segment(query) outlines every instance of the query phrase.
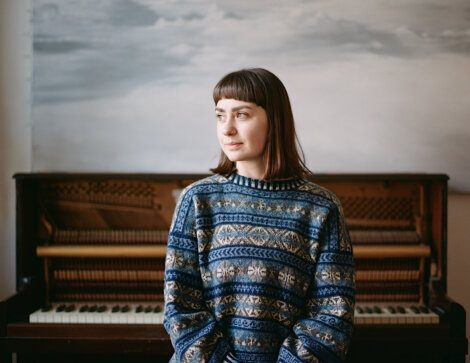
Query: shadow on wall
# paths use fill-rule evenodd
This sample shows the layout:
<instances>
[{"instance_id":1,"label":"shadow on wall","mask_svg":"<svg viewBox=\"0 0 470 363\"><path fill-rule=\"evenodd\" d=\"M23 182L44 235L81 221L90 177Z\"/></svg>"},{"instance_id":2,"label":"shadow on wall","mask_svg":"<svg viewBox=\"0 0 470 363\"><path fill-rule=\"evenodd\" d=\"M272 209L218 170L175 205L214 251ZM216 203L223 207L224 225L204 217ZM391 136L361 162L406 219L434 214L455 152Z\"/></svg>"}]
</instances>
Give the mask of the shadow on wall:
<instances>
[{"instance_id":1,"label":"shadow on wall","mask_svg":"<svg viewBox=\"0 0 470 363\"><path fill-rule=\"evenodd\" d=\"M31 57L26 56L31 53L31 1L27 0L18 1L0 1L0 275L2 279L0 286L0 300L15 291L15 186L12 177L16 171L31 171L31 134L30 117L31 113L30 102L30 83L28 78L31 72Z\"/></svg>"},{"instance_id":2,"label":"shadow on wall","mask_svg":"<svg viewBox=\"0 0 470 363\"><path fill-rule=\"evenodd\" d=\"M12 166L11 160L13 159L12 152L11 127L10 126L11 120L7 111L5 86L7 82L4 76L5 72L4 59L0 59L0 64L0 257L0 272L3 282L0 286L0 301L13 291L14 283L14 263L8 261L14 261L14 212L14 185L11 174ZM4 54L3 50L3 43L0 43L0 54ZM0 14L3 13L0 8Z\"/></svg>"}]
</instances>

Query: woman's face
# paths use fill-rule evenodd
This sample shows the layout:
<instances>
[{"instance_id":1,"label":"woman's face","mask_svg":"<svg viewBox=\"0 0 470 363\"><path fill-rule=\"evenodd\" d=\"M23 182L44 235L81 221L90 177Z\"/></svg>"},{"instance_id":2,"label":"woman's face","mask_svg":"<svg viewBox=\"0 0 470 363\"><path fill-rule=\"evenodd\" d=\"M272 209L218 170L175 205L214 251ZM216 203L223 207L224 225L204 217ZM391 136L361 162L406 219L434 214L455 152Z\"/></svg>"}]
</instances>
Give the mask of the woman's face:
<instances>
[{"instance_id":1,"label":"woman's face","mask_svg":"<svg viewBox=\"0 0 470 363\"><path fill-rule=\"evenodd\" d=\"M265 110L261 107L253 103L231 99L222 99L218 101L215 109L217 122L217 134L220 145L223 151L230 161L235 162L249 162L262 163L268 132L268 122Z\"/></svg>"}]
</instances>

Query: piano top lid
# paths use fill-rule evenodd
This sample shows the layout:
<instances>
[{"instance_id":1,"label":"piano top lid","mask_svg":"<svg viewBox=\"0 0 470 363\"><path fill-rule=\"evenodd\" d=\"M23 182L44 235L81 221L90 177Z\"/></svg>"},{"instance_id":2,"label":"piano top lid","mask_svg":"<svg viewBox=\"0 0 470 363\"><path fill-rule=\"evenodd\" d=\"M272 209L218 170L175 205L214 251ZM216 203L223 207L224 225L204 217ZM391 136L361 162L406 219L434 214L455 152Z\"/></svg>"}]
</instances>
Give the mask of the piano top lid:
<instances>
[{"instance_id":1,"label":"piano top lid","mask_svg":"<svg viewBox=\"0 0 470 363\"><path fill-rule=\"evenodd\" d=\"M163 179L199 179L211 175L210 173L146 173L108 172L104 173L98 172L33 172L31 173L14 173L13 178L18 180L27 179L75 179L79 178L90 179L118 179L122 178L129 179ZM445 181L449 180L449 175L442 173L377 173L314 173L314 180L321 180L325 179L332 180L347 180L396 181L431 180L441 180Z\"/></svg>"}]
</instances>

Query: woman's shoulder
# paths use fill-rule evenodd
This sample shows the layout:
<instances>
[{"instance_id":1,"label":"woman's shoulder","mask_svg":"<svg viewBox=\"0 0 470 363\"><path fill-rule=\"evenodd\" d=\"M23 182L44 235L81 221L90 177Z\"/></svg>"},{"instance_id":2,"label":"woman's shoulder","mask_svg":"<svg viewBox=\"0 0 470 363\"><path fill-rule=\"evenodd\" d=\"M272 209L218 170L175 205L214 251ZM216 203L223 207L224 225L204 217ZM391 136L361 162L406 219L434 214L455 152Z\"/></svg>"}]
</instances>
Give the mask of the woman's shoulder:
<instances>
[{"instance_id":1,"label":"woman's shoulder","mask_svg":"<svg viewBox=\"0 0 470 363\"><path fill-rule=\"evenodd\" d=\"M214 190L218 189L217 185L220 185L227 182L227 179L221 175L215 174L195 181L191 183L185 187L181 189L174 189L172 193L176 204L175 211L180 214L180 210L188 210L191 206L193 204L194 198L198 193L203 193ZM186 213L185 211L182 215Z\"/></svg>"},{"instance_id":2,"label":"woman's shoulder","mask_svg":"<svg viewBox=\"0 0 470 363\"><path fill-rule=\"evenodd\" d=\"M202 191L203 192L217 187L220 185L224 184L228 181L226 177L220 174L214 174L195 181L190 184L184 188L181 192L181 194L195 194Z\"/></svg>"},{"instance_id":3,"label":"woman's shoulder","mask_svg":"<svg viewBox=\"0 0 470 363\"><path fill-rule=\"evenodd\" d=\"M315 198L321 199L335 207L340 207L341 203L340 200L334 192L327 188L318 184L307 178L304 178L305 182L299 188L299 190L309 194L310 195Z\"/></svg>"},{"instance_id":4,"label":"woman's shoulder","mask_svg":"<svg viewBox=\"0 0 470 363\"><path fill-rule=\"evenodd\" d=\"M226 183L228 181L226 177L220 174L214 174L206 177L193 182L193 183L189 184L185 189L190 190L197 190L202 189L206 186L213 185L218 185Z\"/></svg>"}]
</instances>

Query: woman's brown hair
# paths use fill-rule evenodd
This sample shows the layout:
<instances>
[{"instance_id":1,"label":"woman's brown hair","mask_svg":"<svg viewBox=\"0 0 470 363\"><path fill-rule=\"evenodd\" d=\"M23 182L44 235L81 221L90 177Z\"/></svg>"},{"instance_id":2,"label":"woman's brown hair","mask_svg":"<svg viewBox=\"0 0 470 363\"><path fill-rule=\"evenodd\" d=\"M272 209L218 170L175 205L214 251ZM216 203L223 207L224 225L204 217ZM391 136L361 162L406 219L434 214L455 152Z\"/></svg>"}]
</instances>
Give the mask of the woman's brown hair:
<instances>
[{"instance_id":1,"label":"woman's brown hair","mask_svg":"<svg viewBox=\"0 0 470 363\"><path fill-rule=\"evenodd\" d=\"M267 115L269 127L265 152L267 163L263 179L269 180L282 179L298 176L311 176L312 172L306 167L304 154L295 131L294 120L288 93L279 78L265 69L259 68L253 68L236 71L225 75L216 85L213 92L213 98L216 105L220 99L234 99L254 103L264 109ZM235 163L229 160L222 150L217 168L210 169L213 173L228 174L236 171Z\"/></svg>"}]
</instances>

